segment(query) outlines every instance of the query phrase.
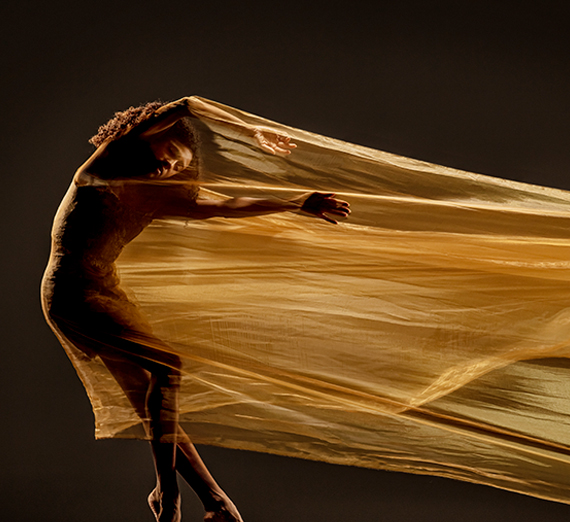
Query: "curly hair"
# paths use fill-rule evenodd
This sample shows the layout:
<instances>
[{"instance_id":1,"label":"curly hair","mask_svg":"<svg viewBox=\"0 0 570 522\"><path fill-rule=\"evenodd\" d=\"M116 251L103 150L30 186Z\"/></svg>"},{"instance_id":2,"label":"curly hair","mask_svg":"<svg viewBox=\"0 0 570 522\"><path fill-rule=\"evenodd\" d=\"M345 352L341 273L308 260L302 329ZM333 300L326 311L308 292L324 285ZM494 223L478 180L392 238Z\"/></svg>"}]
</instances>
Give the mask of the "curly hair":
<instances>
[{"instance_id":1,"label":"curly hair","mask_svg":"<svg viewBox=\"0 0 570 522\"><path fill-rule=\"evenodd\" d=\"M126 134L128 130L132 129L153 115L165 103L158 101L154 101L135 107L131 107L124 111L120 111L115 113L113 118L99 128L97 134L90 138L88 142L98 147L108 139L116 140Z\"/></svg>"}]
</instances>

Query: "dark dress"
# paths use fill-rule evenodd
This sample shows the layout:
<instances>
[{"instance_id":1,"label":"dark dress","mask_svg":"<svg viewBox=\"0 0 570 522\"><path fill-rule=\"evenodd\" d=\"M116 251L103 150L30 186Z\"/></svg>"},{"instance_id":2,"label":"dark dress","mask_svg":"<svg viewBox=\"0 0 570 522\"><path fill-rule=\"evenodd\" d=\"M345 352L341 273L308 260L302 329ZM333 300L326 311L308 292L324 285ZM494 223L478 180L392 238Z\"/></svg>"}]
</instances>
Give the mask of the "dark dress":
<instances>
[{"instance_id":1,"label":"dark dress","mask_svg":"<svg viewBox=\"0 0 570 522\"><path fill-rule=\"evenodd\" d=\"M113 376L142 420L146 419L145 400L151 374L175 374L180 360L170 353L164 342L154 336L150 327L137 306L121 288L115 262L125 246L137 236L159 215L169 196L186 197L190 209L195 197L194 190L153 185L143 178L160 166L147 144L136 137L128 136L108 145L104 151L89 164L86 171L76 175L57 212L52 231L52 250L42 283L42 304L47 321L62 343L73 363L82 358L99 358ZM84 380L88 393L90 386Z\"/></svg>"}]
</instances>

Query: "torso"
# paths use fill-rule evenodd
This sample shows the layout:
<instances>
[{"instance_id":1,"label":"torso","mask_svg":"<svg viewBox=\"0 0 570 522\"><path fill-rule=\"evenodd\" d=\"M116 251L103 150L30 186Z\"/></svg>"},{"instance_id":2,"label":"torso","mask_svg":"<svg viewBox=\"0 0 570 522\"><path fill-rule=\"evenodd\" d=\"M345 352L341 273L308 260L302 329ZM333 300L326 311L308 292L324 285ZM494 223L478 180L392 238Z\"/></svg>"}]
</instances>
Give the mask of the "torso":
<instances>
[{"instance_id":1,"label":"torso","mask_svg":"<svg viewBox=\"0 0 570 522\"><path fill-rule=\"evenodd\" d=\"M142 232L160 212L165 202L181 191L177 188L161 187L148 182L145 176L157 167L156 160L147 145L136 139L127 137L102 147L79 169L56 214L52 231L52 250L42 284L42 304L48 321L58 322L71 320L86 325L88 321L100 320L102 316L133 329L139 319L137 310L120 287L115 262L125 246Z\"/></svg>"},{"instance_id":2,"label":"torso","mask_svg":"<svg viewBox=\"0 0 570 522\"><path fill-rule=\"evenodd\" d=\"M120 200L113 192L106 188L88 186L77 187L73 182L57 212L52 231L52 251L42 287L42 297L51 312L69 314L89 306L98 310L101 303L112 301L129 301L119 286L119 280L115 265L116 260L125 246L144 230L153 219L152 214L138 210Z\"/></svg>"},{"instance_id":3,"label":"torso","mask_svg":"<svg viewBox=\"0 0 570 522\"><path fill-rule=\"evenodd\" d=\"M115 262L124 247L138 235L153 219L153 209L148 207L144 198L136 197L144 193L144 184L106 182L121 177L128 179L142 177L156 168L156 160L147 144L134 137L127 136L99 148L96 152L77 172L56 214L52 231L52 251L42 284L42 302L47 315L51 317L78 315L91 311L104 312L104 308L114 308L128 302L126 295L120 288Z\"/></svg>"}]
</instances>

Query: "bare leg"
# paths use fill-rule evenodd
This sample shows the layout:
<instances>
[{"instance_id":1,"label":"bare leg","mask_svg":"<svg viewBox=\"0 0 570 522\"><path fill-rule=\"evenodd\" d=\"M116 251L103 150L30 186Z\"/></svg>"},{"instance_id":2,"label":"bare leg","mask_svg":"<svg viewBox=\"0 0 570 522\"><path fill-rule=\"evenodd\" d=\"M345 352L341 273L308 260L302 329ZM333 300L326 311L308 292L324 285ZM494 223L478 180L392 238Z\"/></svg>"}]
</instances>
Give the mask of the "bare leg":
<instances>
[{"instance_id":1,"label":"bare leg","mask_svg":"<svg viewBox=\"0 0 570 522\"><path fill-rule=\"evenodd\" d=\"M187 435L178 424L178 400L180 360L164 345L164 353L159 350L163 343L149 334L127 331L120 324L111 322L107 317L100 326L95 320L79 330L75 325L62 332L70 341L90 355L97 354L101 358L128 398L141 420L150 419L150 423L144 425L151 442L158 484L147 500L158 522L179 522L181 517L179 492L176 476L177 471L198 495L206 512L205 520L212 522L242 522L242 518L233 503L212 477ZM99 326L94 331L93 324Z\"/></svg>"},{"instance_id":2,"label":"bare leg","mask_svg":"<svg viewBox=\"0 0 570 522\"><path fill-rule=\"evenodd\" d=\"M104 362L127 396L141 419L150 418L150 425L145 424L146 433L150 438L157 480L157 485L148 498L149 505L157 521L180 520L180 508L178 486L176 479L176 441L160 442L161 437L165 434L177 434L177 399L178 377L165 367L132 357L122 359L102 356Z\"/></svg>"},{"instance_id":3,"label":"bare leg","mask_svg":"<svg viewBox=\"0 0 570 522\"><path fill-rule=\"evenodd\" d=\"M178 396L179 376L167 369L152 374L147 401L147 406L150 418L151 440L157 479L156 487L149 497L149 503L158 522L179 522L181 518L180 503L180 495L177 482L176 467L176 441L178 425Z\"/></svg>"},{"instance_id":4,"label":"bare leg","mask_svg":"<svg viewBox=\"0 0 570 522\"><path fill-rule=\"evenodd\" d=\"M149 434L153 439L151 443L157 477L157 486L148 497L148 501L157 521L170 520L167 513L161 511L169 505L173 515L179 508L178 486L175 481L174 468L197 494L203 505L206 512L206 520L213 522L243 522L239 512L227 495L216 482L206 467L188 436L178 424L175 432L173 426L177 422L178 382L176 375L147 361L120 360L103 357L104 362L126 394L142 420L148 416L152 419ZM169 442L160 442L161 433L177 433L176 445ZM142 369L143 365L149 369Z\"/></svg>"},{"instance_id":5,"label":"bare leg","mask_svg":"<svg viewBox=\"0 0 570 522\"><path fill-rule=\"evenodd\" d=\"M176 464L176 469L201 500L206 512L204 520L214 522L243 522L238 510L228 496L216 482L203 462L194 446L183 429L179 426L178 437L178 444Z\"/></svg>"}]
</instances>

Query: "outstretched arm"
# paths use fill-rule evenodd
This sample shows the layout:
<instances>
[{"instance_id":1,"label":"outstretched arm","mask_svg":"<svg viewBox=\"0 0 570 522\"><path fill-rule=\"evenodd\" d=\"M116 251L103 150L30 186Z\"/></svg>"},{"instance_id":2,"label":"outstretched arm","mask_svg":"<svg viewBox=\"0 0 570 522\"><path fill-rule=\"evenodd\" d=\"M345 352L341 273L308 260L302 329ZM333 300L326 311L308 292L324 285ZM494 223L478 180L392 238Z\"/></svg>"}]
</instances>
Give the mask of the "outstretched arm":
<instances>
[{"instance_id":1,"label":"outstretched arm","mask_svg":"<svg viewBox=\"0 0 570 522\"><path fill-rule=\"evenodd\" d=\"M186 97L161 107L148 122L149 127L140 134L143 139L150 139L155 135L165 132L183 117L194 116L208 120L215 121L234 128L245 135L253 138L261 149L270 154L289 154L296 146L287 135L270 128L248 124L239 118L197 97Z\"/></svg>"},{"instance_id":2,"label":"outstretched arm","mask_svg":"<svg viewBox=\"0 0 570 522\"><path fill-rule=\"evenodd\" d=\"M206 219L214 217L237 218L249 217L289 211L298 211L318 217L332 224L336 224L338 218L347 217L350 213L349 203L337 199L333 193L315 193L307 194L288 200L240 197L222 201L197 199L192 206L188 206L188 201L182 199L178 201L170 200L168 205L162 209L160 217L187 217L193 219Z\"/></svg>"}]
</instances>

